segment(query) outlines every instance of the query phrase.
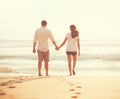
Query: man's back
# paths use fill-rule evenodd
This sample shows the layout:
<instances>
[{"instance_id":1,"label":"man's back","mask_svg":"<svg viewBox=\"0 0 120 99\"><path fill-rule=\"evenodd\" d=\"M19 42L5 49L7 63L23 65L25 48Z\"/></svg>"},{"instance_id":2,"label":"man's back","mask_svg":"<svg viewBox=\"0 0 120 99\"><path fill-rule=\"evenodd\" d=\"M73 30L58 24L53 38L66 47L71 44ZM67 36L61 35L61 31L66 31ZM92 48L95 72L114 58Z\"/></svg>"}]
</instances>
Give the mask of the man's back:
<instances>
[{"instance_id":1,"label":"man's back","mask_svg":"<svg viewBox=\"0 0 120 99\"><path fill-rule=\"evenodd\" d=\"M34 42L37 42L38 40L38 50L43 51L44 52L49 50L48 45L48 40L50 37L51 41L54 41L54 39L50 30L45 27L40 27L42 28L37 29L35 33Z\"/></svg>"}]
</instances>

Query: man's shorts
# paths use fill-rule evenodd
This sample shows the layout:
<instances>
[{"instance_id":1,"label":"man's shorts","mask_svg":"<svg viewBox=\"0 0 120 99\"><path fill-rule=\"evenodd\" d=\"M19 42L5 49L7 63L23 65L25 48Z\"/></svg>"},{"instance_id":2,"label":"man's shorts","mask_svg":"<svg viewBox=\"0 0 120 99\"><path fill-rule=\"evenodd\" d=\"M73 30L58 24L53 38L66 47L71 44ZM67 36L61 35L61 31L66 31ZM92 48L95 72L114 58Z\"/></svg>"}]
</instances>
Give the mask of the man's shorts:
<instances>
[{"instance_id":1,"label":"man's shorts","mask_svg":"<svg viewBox=\"0 0 120 99\"><path fill-rule=\"evenodd\" d=\"M43 60L47 62L49 62L49 50L45 52L44 52L37 50L38 54L38 59L39 61L43 61Z\"/></svg>"},{"instance_id":2,"label":"man's shorts","mask_svg":"<svg viewBox=\"0 0 120 99\"><path fill-rule=\"evenodd\" d=\"M66 54L69 55L74 55L72 56L77 55L77 52L74 52L66 51Z\"/></svg>"}]
</instances>

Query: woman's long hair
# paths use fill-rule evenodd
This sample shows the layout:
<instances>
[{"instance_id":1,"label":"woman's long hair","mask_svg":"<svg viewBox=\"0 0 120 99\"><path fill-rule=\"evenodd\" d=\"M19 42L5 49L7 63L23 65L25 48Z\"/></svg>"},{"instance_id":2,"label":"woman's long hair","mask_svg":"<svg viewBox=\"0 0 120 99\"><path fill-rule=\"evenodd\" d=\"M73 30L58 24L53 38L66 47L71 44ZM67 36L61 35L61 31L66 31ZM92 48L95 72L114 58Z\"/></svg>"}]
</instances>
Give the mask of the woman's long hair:
<instances>
[{"instance_id":1,"label":"woman's long hair","mask_svg":"<svg viewBox=\"0 0 120 99\"><path fill-rule=\"evenodd\" d=\"M74 37L79 36L79 32L76 30L76 26L74 25L70 25L71 34L72 38L76 38Z\"/></svg>"}]
</instances>

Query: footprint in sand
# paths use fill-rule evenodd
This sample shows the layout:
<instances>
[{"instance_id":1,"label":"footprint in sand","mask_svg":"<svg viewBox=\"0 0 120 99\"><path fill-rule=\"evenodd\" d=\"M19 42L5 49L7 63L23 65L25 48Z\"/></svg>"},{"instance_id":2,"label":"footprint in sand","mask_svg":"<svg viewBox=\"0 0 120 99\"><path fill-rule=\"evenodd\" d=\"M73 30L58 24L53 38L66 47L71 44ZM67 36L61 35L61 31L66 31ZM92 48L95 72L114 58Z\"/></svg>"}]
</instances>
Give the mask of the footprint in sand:
<instances>
[{"instance_id":1,"label":"footprint in sand","mask_svg":"<svg viewBox=\"0 0 120 99\"><path fill-rule=\"evenodd\" d=\"M79 92L75 92L73 96L70 97L73 99L78 99L81 93Z\"/></svg>"},{"instance_id":2,"label":"footprint in sand","mask_svg":"<svg viewBox=\"0 0 120 99\"><path fill-rule=\"evenodd\" d=\"M71 82L67 82L70 86L73 86L76 85Z\"/></svg>"},{"instance_id":3,"label":"footprint in sand","mask_svg":"<svg viewBox=\"0 0 120 99\"><path fill-rule=\"evenodd\" d=\"M9 83L5 82L2 82L1 81L0 86L5 86Z\"/></svg>"},{"instance_id":4,"label":"footprint in sand","mask_svg":"<svg viewBox=\"0 0 120 99\"><path fill-rule=\"evenodd\" d=\"M75 95L70 97L73 99L75 99L79 98Z\"/></svg>"},{"instance_id":5,"label":"footprint in sand","mask_svg":"<svg viewBox=\"0 0 120 99\"><path fill-rule=\"evenodd\" d=\"M11 84L11 85L6 86L9 88L15 88L17 86Z\"/></svg>"},{"instance_id":6,"label":"footprint in sand","mask_svg":"<svg viewBox=\"0 0 120 99\"><path fill-rule=\"evenodd\" d=\"M76 86L76 88L83 88L80 86Z\"/></svg>"},{"instance_id":7,"label":"footprint in sand","mask_svg":"<svg viewBox=\"0 0 120 99\"><path fill-rule=\"evenodd\" d=\"M68 91L75 91L75 89L71 89Z\"/></svg>"},{"instance_id":8,"label":"footprint in sand","mask_svg":"<svg viewBox=\"0 0 120 99\"><path fill-rule=\"evenodd\" d=\"M79 92L75 92L75 94L80 95L82 93Z\"/></svg>"},{"instance_id":9,"label":"footprint in sand","mask_svg":"<svg viewBox=\"0 0 120 99\"><path fill-rule=\"evenodd\" d=\"M4 91L0 90L0 95L6 95Z\"/></svg>"}]
</instances>

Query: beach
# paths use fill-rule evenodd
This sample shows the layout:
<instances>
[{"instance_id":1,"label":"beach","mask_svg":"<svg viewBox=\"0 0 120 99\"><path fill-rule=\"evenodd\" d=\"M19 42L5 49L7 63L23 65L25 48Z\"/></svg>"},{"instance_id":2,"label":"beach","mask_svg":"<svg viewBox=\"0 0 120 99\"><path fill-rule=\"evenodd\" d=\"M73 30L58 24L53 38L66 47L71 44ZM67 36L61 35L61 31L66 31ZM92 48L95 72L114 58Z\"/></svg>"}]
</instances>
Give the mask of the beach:
<instances>
[{"instance_id":1,"label":"beach","mask_svg":"<svg viewBox=\"0 0 120 99\"><path fill-rule=\"evenodd\" d=\"M80 57L77 57L76 71L76 75L74 76L68 76L69 74L67 63L67 59L65 51L65 47L61 48L61 50L60 51L56 51L53 46L54 45L50 45L50 54L49 71L49 75L51 76L46 77L45 74L45 70L43 65L42 70L42 75L44 75L40 77L36 75L38 75L37 64L37 53L35 54L32 53L32 41L18 41L12 40L8 41L0 40L0 99L120 99L120 61L120 51L119 42L112 42L105 43L101 40L99 45L97 41L82 41L81 48L81 53Z\"/></svg>"},{"instance_id":2,"label":"beach","mask_svg":"<svg viewBox=\"0 0 120 99\"><path fill-rule=\"evenodd\" d=\"M47 76L49 77L43 76L39 77L35 76L27 76L9 77L1 77L0 80L0 99L120 99L120 81L119 76L111 75L82 75L80 76Z\"/></svg>"},{"instance_id":3,"label":"beach","mask_svg":"<svg viewBox=\"0 0 120 99\"><path fill-rule=\"evenodd\" d=\"M120 0L51 0L1 0L0 5L0 69L0 99L120 99L120 12ZM45 67L46 67L44 62L42 62L41 73L42 76L38 76L38 53L33 53L34 41L35 35L37 30L42 27L47 28L51 33L58 47L66 41L69 41L68 37L67 34L69 33L73 34L75 30L76 31L80 32L78 33L80 44L80 56L78 54L78 50L77 53L76 62L71 61L72 68L75 72L75 75L69 77L69 64L68 57L66 54L67 46L71 48L75 47L74 39L70 41L67 45L67 42L57 51L54 45L50 35L49 34L50 39L44 41L47 42L48 40L49 55L48 76L44 76L46 75ZM42 20L44 20L48 23L45 27L41 24ZM45 40L42 40L44 38L46 39L44 34L42 39L35 38L40 40L37 43L41 43ZM76 29L72 32L71 25L75 25ZM46 43L38 48L42 49L42 47L47 47ZM77 47L79 45L76 43ZM37 44L36 49L37 49L38 44ZM75 59L74 57L70 59Z\"/></svg>"}]
</instances>

